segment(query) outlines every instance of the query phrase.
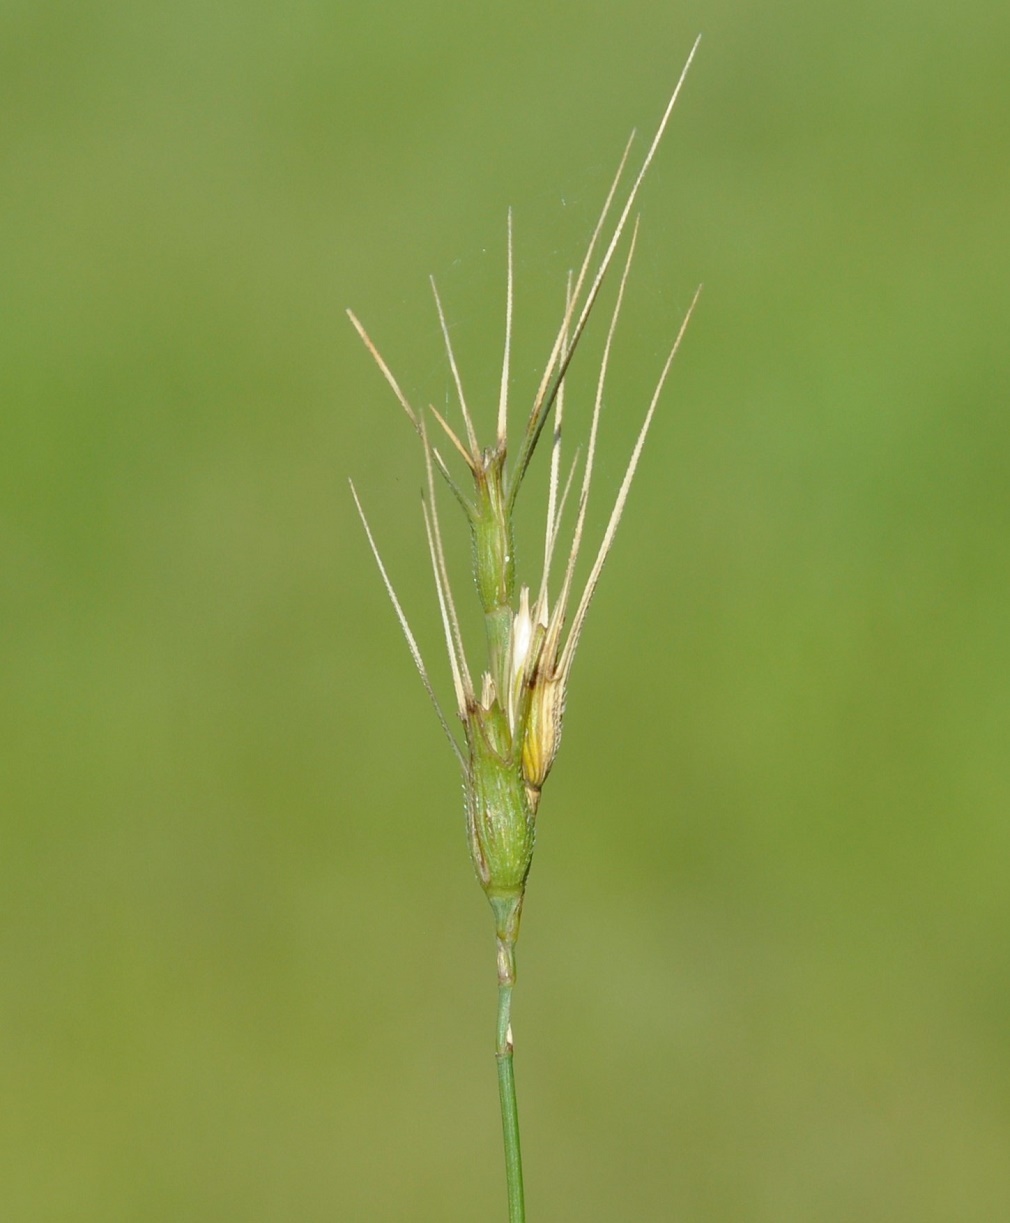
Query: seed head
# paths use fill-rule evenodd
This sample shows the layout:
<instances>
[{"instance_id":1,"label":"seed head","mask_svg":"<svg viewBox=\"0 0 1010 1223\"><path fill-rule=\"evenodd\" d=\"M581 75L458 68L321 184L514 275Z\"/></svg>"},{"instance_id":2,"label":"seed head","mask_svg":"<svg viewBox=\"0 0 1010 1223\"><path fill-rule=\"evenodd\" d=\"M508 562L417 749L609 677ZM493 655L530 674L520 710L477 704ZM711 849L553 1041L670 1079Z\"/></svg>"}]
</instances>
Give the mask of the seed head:
<instances>
[{"instance_id":1,"label":"seed head","mask_svg":"<svg viewBox=\"0 0 1010 1223\"><path fill-rule=\"evenodd\" d=\"M660 394L699 293L695 293L660 374L588 578L569 616L575 572L585 525L607 369L637 236L638 220L634 222L602 353L571 541L557 595L549 606L552 564L567 498L578 464L578 454L562 490L560 477L566 376L627 223L640 186L660 140L697 47L696 42L641 167L631 185L603 252L590 275L632 143L628 142L579 272L569 277L565 310L512 465L508 467L508 395L513 296L512 217L508 217L505 346L495 444L482 450L467 403L437 288L432 286L463 425L461 436L433 406L428 411L468 469L474 487L468 495L429 436L425 414L415 411L358 319L347 313L420 438L427 476L422 510L463 740L453 733L437 699L419 649L386 572L356 492L354 496L371 547L414 660L463 771L468 839L475 871L495 911L499 939L514 943L534 846L535 820L542 790L559 750L569 677L587 611L614 538ZM479 695L471 678L443 548L436 496L435 467L463 509L471 532L474 577L484 617L486 664L481 670ZM515 575L513 508L550 412L554 414L542 576L536 598L524 584L514 607Z\"/></svg>"}]
</instances>

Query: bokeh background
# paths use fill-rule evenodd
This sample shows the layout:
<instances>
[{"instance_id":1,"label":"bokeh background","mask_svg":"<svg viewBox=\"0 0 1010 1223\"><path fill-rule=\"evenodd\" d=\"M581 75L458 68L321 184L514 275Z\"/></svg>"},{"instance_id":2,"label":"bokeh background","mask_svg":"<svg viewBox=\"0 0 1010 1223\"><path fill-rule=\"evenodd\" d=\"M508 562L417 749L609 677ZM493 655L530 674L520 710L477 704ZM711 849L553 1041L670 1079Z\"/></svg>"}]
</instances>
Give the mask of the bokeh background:
<instances>
[{"instance_id":1,"label":"bokeh background","mask_svg":"<svg viewBox=\"0 0 1010 1223\"><path fill-rule=\"evenodd\" d=\"M452 403L427 274L438 276L471 399L489 429L501 351L506 208L516 211L516 417L532 393L563 296L630 128L649 136L697 32L705 36L681 103L641 197L643 231L612 371L592 528L598 536L659 365L697 282L705 292L669 385L574 668L564 746L545 794L524 925L514 1023L531 1220L985 1222L1010 1216L1010 799L1008 657L1010 153L1010 7L985 0L863 3L392 4L5 0L0 23L0 1215L17 1223L503 1219L504 1192L493 1058L494 977L491 918L466 860L459 781L380 586L346 487L353 475L432 670L449 692L421 525L417 441L342 312L353 305L416 402ZM543 457L532 469L519 563L537 580ZM600 320L569 406L578 433ZM455 521L450 551L464 598L466 544Z\"/></svg>"}]
</instances>

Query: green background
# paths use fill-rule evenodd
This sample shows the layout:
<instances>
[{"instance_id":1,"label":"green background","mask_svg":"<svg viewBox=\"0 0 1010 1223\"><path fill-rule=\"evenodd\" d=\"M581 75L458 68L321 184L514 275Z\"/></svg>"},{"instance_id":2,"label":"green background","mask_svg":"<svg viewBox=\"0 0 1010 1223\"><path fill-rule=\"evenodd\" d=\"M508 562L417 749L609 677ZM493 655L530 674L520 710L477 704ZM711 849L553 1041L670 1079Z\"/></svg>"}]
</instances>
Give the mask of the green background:
<instances>
[{"instance_id":1,"label":"green background","mask_svg":"<svg viewBox=\"0 0 1010 1223\"><path fill-rule=\"evenodd\" d=\"M697 282L706 287L662 404L574 669L563 748L541 805L514 1012L530 1220L995 1221L1010 1212L1010 691L1008 687L1010 7L992 2L572 4L5 2L0 28L0 1216L20 1221L487 1220L505 1217L493 1056L494 976L491 917L466 858L459 781L384 597L346 486L353 475L441 692L449 689L420 517L417 441L342 312L352 305L417 403L452 404L427 274L438 276L470 396L489 431L500 359L506 208L516 212L515 420L529 401L563 297L629 130L650 134L697 32L705 37L642 199L642 236L612 370L591 529L597 539L660 363ZM519 574L535 583L545 464L539 455L527 491ZM446 499L459 597L469 596L465 539ZM582 427L599 320L571 404L573 433Z\"/></svg>"}]
</instances>

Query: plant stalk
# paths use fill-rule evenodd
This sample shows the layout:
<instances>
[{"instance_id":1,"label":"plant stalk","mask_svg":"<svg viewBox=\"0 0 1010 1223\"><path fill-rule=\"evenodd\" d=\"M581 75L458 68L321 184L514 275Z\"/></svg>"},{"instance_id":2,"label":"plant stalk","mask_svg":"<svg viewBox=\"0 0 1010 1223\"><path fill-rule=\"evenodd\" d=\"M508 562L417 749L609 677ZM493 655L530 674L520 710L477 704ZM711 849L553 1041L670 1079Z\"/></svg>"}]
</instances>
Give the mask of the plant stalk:
<instances>
[{"instance_id":1,"label":"plant stalk","mask_svg":"<svg viewBox=\"0 0 1010 1223\"><path fill-rule=\"evenodd\" d=\"M525 1216L519 1126L513 1064L513 1044L510 1017L512 988L515 982L514 942L497 939L498 963L498 1009L496 1047L496 1059L502 1120L509 1213L509 1223L525 1223Z\"/></svg>"}]
</instances>

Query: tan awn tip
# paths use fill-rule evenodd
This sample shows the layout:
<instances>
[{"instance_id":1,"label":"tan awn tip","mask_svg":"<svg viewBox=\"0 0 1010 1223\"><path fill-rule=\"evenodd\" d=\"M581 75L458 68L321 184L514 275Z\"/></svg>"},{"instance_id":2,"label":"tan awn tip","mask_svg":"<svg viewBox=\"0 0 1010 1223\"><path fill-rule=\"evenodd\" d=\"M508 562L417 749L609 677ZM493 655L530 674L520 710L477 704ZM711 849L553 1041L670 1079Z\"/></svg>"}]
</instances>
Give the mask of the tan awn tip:
<instances>
[{"instance_id":1,"label":"tan awn tip","mask_svg":"<svg viewBox=\"0 0 1010 1223\"><path fill-rule=\"evenodd\" d=\"M412 657L426 691L434 707L440 723L461 766L465 768L466 763L461 750L448 724L432 685L420 651L382 560L361 503L352 480L348 481L369 544L378 568L388 596L392 604Z\"/></svg>"},{"instance_id":2,"label":"tan awn tip","mask_svg":"<svg viewBox=\"0 0 1010 1223\"><path fill-rule=\"evenodd\" d=\"M419 432L419 418L410 405L385 361L352 310L348 308L347 313L350 320L387 381L411 422Z\"/></svg>"}]
</instances>

